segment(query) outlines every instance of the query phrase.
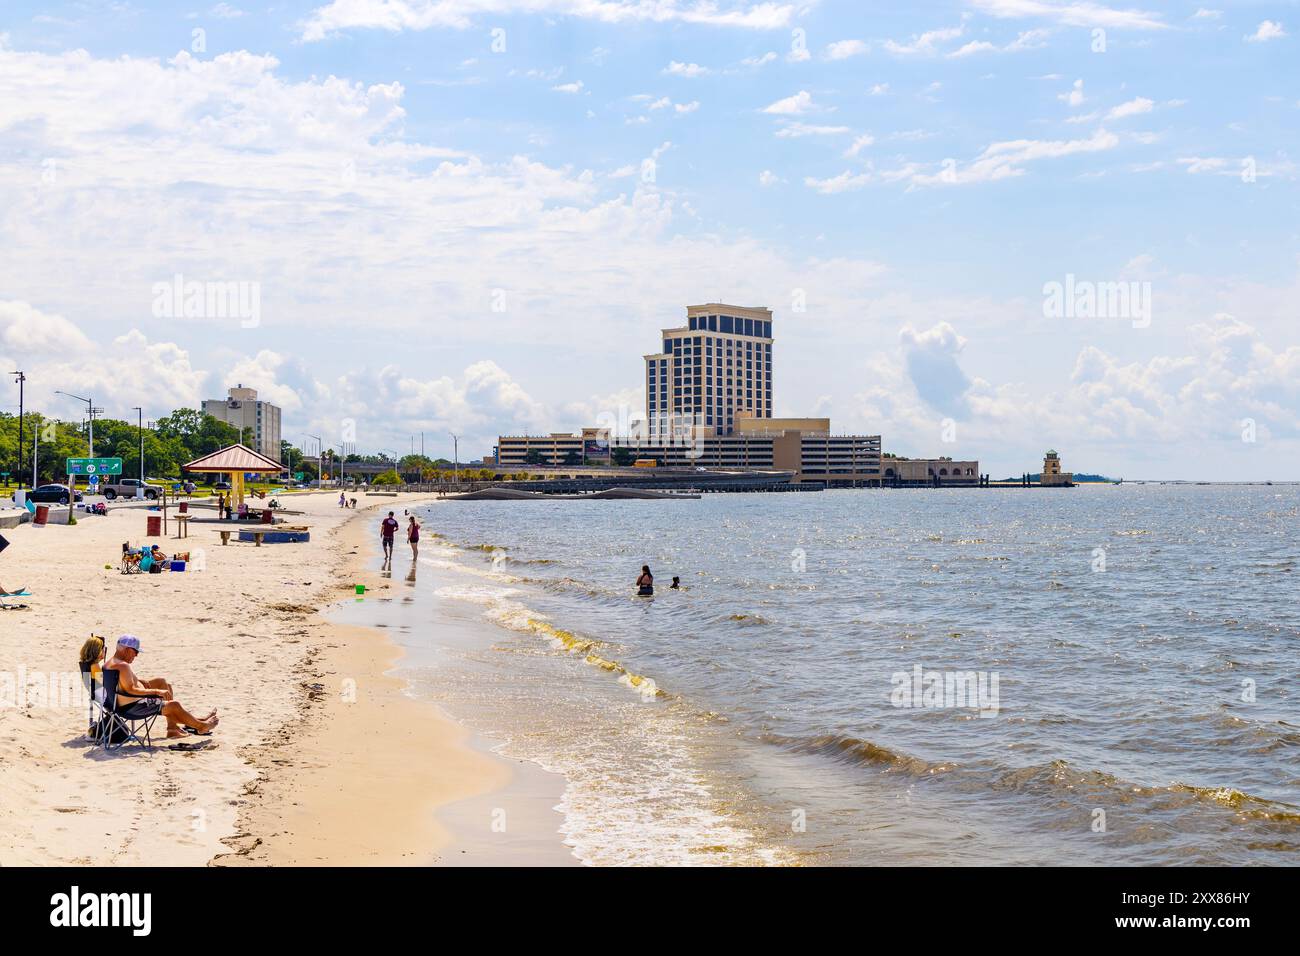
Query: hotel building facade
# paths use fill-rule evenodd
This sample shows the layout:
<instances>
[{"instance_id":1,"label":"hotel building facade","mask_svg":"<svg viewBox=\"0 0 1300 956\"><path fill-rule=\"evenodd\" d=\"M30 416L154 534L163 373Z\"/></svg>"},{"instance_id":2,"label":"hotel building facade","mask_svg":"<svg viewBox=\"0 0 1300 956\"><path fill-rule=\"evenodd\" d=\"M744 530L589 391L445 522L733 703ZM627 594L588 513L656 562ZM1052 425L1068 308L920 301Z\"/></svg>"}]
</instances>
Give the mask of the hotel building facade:
<instances>
[{"instance_id":1,"label":"hotel building facade","mask_svg":"<svg viewBox=\"0 0 1300 956\"><path fill-rule=\"evenodd\" d=\"M687 306L687 322L681 327L662 329L662 351L645 355L646 419L651 439L660 438L684 428L703 428L719 436L733 433L737 416L744 413L756 418L772 418L772 372L773 314L768 308L710 304Z\"/></svg>"},{"instance_id":2,"label":"hotel building facade","mask_svg":"<svg viewBox=\"0 0 1300 956\"><path fill-rule=\"evenodd\" d=\"M773 312L765 308L710 303L687 307L686 325L662 330L662 351L644 355L646 394L645 421L633 423L627 436L611 436L607 429L585 428L579 433L555 433L539 436L500 436L493 457L495 466L506 473L536 465L552 467L613 465L615 448L628 450L619 458L652 461L660 468L789 471L795 483L818 483L830 487L979 484L978 461L883 459L880 435L833 435L829 418L773 418Z\"/></svg>"},{"instance_id":3,"label":"hotel building facade","mask_svg":"<svg viewBox=\"0 0 1300 956\"><path fill-rule=\"evenodd\" d=\"M270 403L258 399L256 389L244 388L242 384L228 390L228 397L224 399L203 400L202 412L241 430L241 441L248 447L276 461L282 461L281 440L281 408Z\"/></svg>"}]
</instances>

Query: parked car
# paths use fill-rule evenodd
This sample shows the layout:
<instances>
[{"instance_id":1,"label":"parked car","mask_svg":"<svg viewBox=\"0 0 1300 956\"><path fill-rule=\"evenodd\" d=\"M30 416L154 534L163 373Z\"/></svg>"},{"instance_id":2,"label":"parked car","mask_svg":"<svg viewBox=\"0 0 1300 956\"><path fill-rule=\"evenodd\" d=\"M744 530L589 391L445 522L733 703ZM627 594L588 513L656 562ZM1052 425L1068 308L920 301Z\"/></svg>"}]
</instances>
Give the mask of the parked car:
<instances>
[{"instance_id":1,"label":"parked car","mask_svg":"<svg viewBox=\"0 0 1300 956\"><path fill-rule=\"evenodd\" d=\"M212 489L215 491L231 491L231 486L230 482L220 481L213 484Z\"/></svg>"},{"instance_id":2,"label":"parked car","mask_svg":"<svg viewBox=\"0 0 1300 956\"><path fill-rule=\"evenodd\" d=\"M33 502L42 503L56 503L65 505L69 503L69 490L66 485L58 484L48 484L39 486L27 493L27 498ZM75 501L83 501L83 494L78 491L75 496Z\"/></svg>"},{"instance_id":3,"label":"parked car","mask_svg":"<svg viewBox=\"0 0 1300 956\"><path fill-rule=\"evenodd\" d=\"M100 484L100 492L107 500L112 501L119 497L135 498L138 488L144 487L143 494L146 499L155 500L161 496L163 490L160 486L143 483L140 479L126 478L116 482Z\"/></svg>"}]
</instances>

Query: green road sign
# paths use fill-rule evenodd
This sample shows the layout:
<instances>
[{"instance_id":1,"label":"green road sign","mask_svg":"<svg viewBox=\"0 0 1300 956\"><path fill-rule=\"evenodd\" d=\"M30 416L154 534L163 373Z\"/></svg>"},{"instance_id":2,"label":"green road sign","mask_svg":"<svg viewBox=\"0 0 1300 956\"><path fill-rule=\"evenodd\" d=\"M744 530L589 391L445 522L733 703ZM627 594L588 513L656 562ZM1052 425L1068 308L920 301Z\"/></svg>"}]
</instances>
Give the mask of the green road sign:
<instances>
[{"instance_id":1,"label":"green road sign","mask_svg":"<svg viewBox=\"0 0 1300 956\"><path fill-rule=\"evenodd\" d=\"M294 472L294 479L298 481L302 481L305 476L305 472Z\"/></svg>"},{"instance_id":2,"label":"green road sign","mask_svg":"<svg viewBox=\"0 0 1300 956\"><path fill-rule=\"evenodd\" d=\"M66 460L67 468L66 473L73 476L80 475L92 476L103 475L120 475L122 471L122 458L69 458Z\"/></svg>"}]
</instances>

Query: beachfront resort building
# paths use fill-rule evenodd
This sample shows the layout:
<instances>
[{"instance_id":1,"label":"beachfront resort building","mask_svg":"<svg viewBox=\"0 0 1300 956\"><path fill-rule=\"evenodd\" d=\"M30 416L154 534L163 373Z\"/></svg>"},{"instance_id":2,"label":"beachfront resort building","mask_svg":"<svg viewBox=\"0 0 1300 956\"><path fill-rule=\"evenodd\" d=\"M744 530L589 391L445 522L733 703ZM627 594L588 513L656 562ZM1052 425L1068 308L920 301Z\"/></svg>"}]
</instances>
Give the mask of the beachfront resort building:
<instances>
[{"instance_id":1,"label":"beachfront resort building","mask_svg":"<svg viewBox=\"0 0 1300 956\"><path fill-rule=\"evenodd\" d=\"M203 400L201 411L241 430L240 443L275 461L281 461L281 408L270 403L258 399L256 389L244 388L241 384L228 390L228 397L224 399Z\"/></svg>"},{"instance_id":2,"label":"beachfront resort building","mask_svg":"<svg viewBox=\"0 0 1300 956\"><path fill-rule=\"evenodd\" d=\"M662 330L662 351L645 355L646 415L650 438L660 438L678 429L703 427L719 436L733 433L736 420L742 413L757 418L772 418L772 373L773 313L767 308L710 303L688 306L686 325Z\"/></svg>"},{"instance_id":3,"label":"beachfront resort building","mask_svg":"<svg viewBox=\"0 0 1300 956\"><path fill-rule=\"evenodd\" d=\"M518 471L530 467L613 466L635 462L667 469L771 470L793 473L792 481L833 487L979 485L980 475L977 461L883 459L880 435L834 435L828 418L773 418L772 311L766 308L711 303L688 306L685 325L662 330L662 351L644 356L646 393L645 420L632 422L627 435L611 436L608 429L585 428L579 433L499 436L492 463L502 472Z\"/></svg>"},{"instance_id":4,"label":"beachfront resort building","mask_svg":"<svg viewBox=\"0 0 1300 956\"><path fill-rule=\"evenodd\" d=\"M852 487L881 485L881 436L832 435L828 418L776 419L740 415L731 434L719 435L708 426L691 430L679 430L671 437L652 437L643 431L611 438L606 430L585 427L581 433L538 436L499 436L495 464L501 471L521 470L531 464L558 467L579 465L611 466L617 449L625 449L622 460L637 461L667 469L776 470L792 472L795 483L813 482Z\"/></svg>"},{"instance_id":5,"label":"beachfront resort building","mask_svg":"<svg viewBox=\"0 0 1300 956\"><path fill-rule=\"evenodd\" d=\"M1071 487L1073 483L1073 473L1066 473L1061 471L1061 465L1058 453L1050 449L1046 452L1040 478L1040 485L1047 487Z\"/></svg>"}]
</instances>

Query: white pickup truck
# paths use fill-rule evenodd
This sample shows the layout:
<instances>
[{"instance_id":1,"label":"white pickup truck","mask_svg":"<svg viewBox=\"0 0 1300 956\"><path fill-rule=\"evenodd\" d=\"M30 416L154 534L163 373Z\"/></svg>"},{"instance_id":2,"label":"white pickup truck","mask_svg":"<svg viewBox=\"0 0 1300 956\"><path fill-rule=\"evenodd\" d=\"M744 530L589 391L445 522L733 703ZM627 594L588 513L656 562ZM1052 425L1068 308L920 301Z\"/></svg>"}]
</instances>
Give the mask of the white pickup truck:
<instances>
[{"instance_id":1,"label":"white pickup truck","mask_svg":"<svg viewBox=\"0 0 1300 956\"><path fill-rule=\"evenodd\" d=\"M143 495L146 499L155 500L161 496L163 489L159 486L146 484L139 479L124 478L114 482L100 482L98 491L108 500L112 501L118 497L133 498L137 497L137 490L143 487Z\"/></svg>"}]
</instances>

